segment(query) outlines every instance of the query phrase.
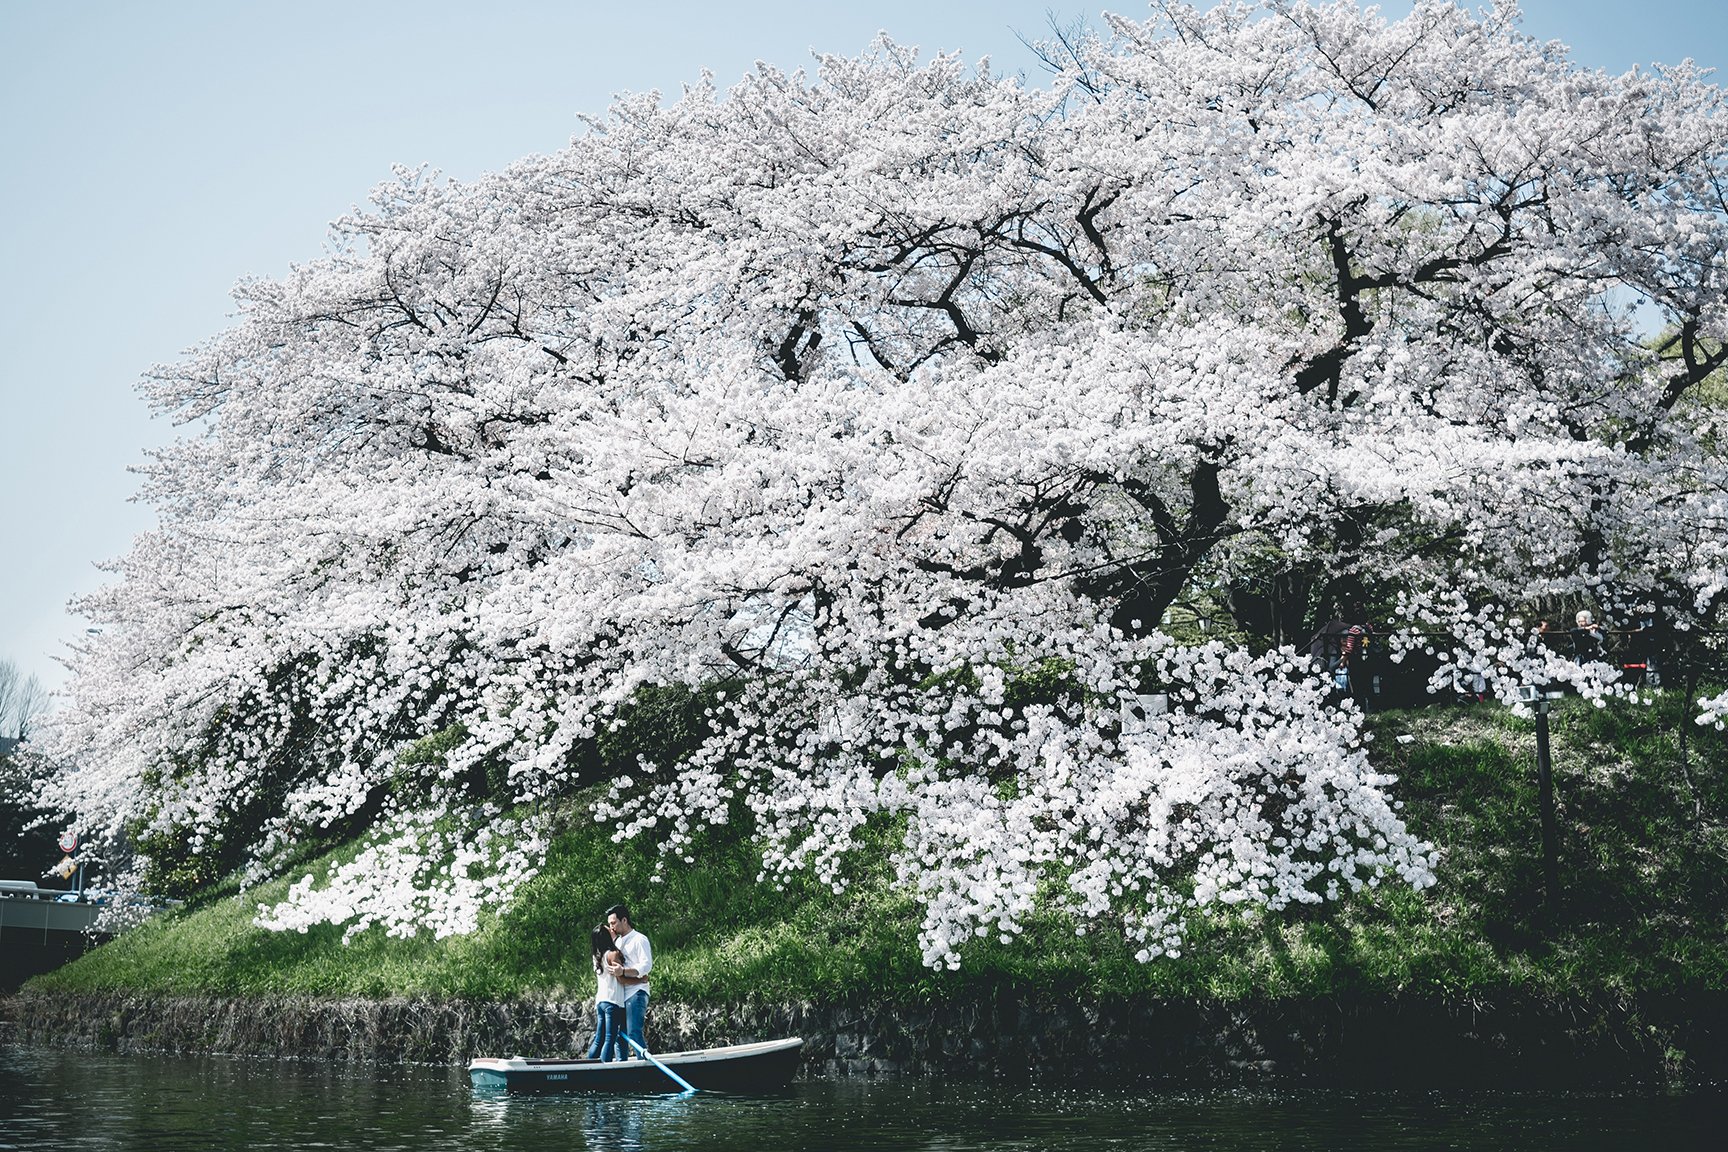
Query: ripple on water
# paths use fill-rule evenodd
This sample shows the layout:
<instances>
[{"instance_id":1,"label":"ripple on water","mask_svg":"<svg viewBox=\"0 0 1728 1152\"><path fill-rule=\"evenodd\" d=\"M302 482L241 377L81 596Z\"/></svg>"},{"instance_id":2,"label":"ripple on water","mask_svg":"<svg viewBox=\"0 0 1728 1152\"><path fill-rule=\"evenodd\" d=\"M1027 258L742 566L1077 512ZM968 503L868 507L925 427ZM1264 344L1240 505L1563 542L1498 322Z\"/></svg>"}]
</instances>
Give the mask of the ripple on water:
<instances>
[{"instance_id":1,"label":"ripple on water","mask_svg":"<svg viewBox=\"0 0 1728 1152\"><path fill-rule=\"evenodd\" d=\"M355 1066L234 1058L89 1055L11 1045L0 1049L0 1149L139 1152L336 1149L370 1152L544 1149L667 1150L1012 1152L1038 1150L1217 1152L1275 1149L1345 1152L1443 1148L1495 1152L1718 1148L1726 1097L1717 1095L1273 1092L1049 1088L939 1082L814 1082L772 1096L510 1096L473 1092L462 1070L419 1066Z\"/></svg>"}]
</instances>

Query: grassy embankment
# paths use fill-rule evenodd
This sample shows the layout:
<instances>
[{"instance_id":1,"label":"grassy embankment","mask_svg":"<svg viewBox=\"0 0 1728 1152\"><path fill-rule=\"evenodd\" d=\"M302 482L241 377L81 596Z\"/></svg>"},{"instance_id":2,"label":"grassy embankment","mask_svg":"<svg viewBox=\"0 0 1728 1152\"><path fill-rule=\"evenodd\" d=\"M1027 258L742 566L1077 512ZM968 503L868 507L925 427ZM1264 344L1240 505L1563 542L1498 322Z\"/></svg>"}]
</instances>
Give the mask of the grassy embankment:
<instances>
[{"instance_id":1,"label":"grassy embankment","mask_svg":"<svg viewBox=\"0 0 1728 1152\"><path fill-rule=\"evenodd\" d=\"M511 908L471 936L440 941L391 939L375 928L345 948L337 928L276 935L251 926L255 905L282 897L284 883L208 900L161 917L30 985L38 991L135 989L142 992L497 999L587 997L586 930L615 898L629 898L655 942L657 998L704 1002L948 997L1012 984L1025 992L1074 988L1078 960L1097 995L1209 1000L1413 996L1455 1003L1492 1003L1504 998L1607 999L1728 988L1728 744L1719 733L1693 727L1682 703L1669 697L1653 708L1595 708L1568 700L1552 718L1565 902L1543 908L1532 726L1491 705L1375 716L1375 758L1402 779L1394 788L1414 829L1443 849L1439 886L1423 894L1390 887L1337 906L1276 915L1234 915L1196 926L1180 959L1141 965L1108 930L1077 939L1057 918L1041 921L1013 946L981 939L959 973L931 973L918 965L913 908L886 888L879 864L839 897L814 884L782 895L755 884L756 860L736 839L710 838L698 864L652 884L649 852L617 845L576 811L542 871ZM1677 742L1683 728L1691 744L1683 762Z\"/></svg>"}]
</instances>

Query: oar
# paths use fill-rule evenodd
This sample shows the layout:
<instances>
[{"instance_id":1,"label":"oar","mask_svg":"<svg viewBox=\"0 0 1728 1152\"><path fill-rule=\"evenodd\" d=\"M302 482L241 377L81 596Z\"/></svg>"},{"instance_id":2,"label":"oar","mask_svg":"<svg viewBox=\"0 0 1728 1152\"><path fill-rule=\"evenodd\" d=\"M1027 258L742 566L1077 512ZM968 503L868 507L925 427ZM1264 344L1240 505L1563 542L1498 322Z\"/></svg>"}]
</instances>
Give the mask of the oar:
<instances>
[{"instance_id":1,"label":"oar","mask_svg":"<svg viewBox=\"0 0 1728 1152\"><path fill-rule=\"evenodd\" d=\"M642 1045L633 1038L626 1034L624 1038L642 1057L651 1063L689 1093L694 1093L698 1090L669 1067L654 1056Z\"/></svg>"}]
</instances>

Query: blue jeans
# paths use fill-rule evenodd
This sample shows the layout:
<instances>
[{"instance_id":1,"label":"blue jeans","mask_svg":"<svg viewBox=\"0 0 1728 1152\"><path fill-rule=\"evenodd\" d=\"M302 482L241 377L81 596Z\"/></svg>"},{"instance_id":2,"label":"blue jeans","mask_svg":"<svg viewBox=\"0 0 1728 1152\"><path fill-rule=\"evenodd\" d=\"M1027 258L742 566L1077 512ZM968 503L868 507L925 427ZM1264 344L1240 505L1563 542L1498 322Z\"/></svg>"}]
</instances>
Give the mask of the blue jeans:
<instances>
[{"instance_id":1,"label":"blue jeans","mask_svg":"<svg viewBox=\"0 0 1728 1152\"><path fill-rule=\"evenodd\" d=\"M628 994L624 1008L624 1034L646 1049L644 1030L648 1001L648 991L643 990ZM637 1055L633 1048L625 1054L631 1056ZM621 1045L627 1049L629 1045Z\"/></svg>"},{"instance_id":2,"label":"blue jeans","mask_svg":"<svg viewBox=\"0 0 1728 1152\"><path fill-rule=\"evenodd\" d=\"M596 1002L596 1025L595 1034L587 1053L587 1059L609 1061L626 1058L625 1045L621 1036L623 1024L623 1011L620 1006L604 1002Z\"/></svg>"}]
</instances>

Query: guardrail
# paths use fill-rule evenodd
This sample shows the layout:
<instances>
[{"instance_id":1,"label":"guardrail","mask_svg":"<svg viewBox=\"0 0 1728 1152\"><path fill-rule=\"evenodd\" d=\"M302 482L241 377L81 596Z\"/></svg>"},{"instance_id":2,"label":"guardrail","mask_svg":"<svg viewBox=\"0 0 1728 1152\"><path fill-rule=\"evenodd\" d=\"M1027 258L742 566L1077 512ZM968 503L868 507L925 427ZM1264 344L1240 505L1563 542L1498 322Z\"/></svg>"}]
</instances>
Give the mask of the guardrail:
<instances>
[{"instance_id":1,"label":"guardrail","mask_svg":"<svg viewBox=\"0 0 1728 1152\"><path fill-rule=\"evenodd\" d=\"M41 888L31 881L0 881L0 943L8 943L18 932L26 931L83 933L93 925L108 901L105 895Z\"/></svg>"},{"instance_id":2,"label":"guardrail","mask_svg":"<svg viewBox=\"0 0 1728 1152\"><path fill-rule=\"evenodd\" d=\"M76 891L42 887L28 880L0 880L0 996L17 988L24 980L62 965L100 942L106 934L92 930L98 919L111 905L136 906L152 911L180 903L176 901L150 901L118 896L99 889Z\"/></svg>"}]
</instances>

